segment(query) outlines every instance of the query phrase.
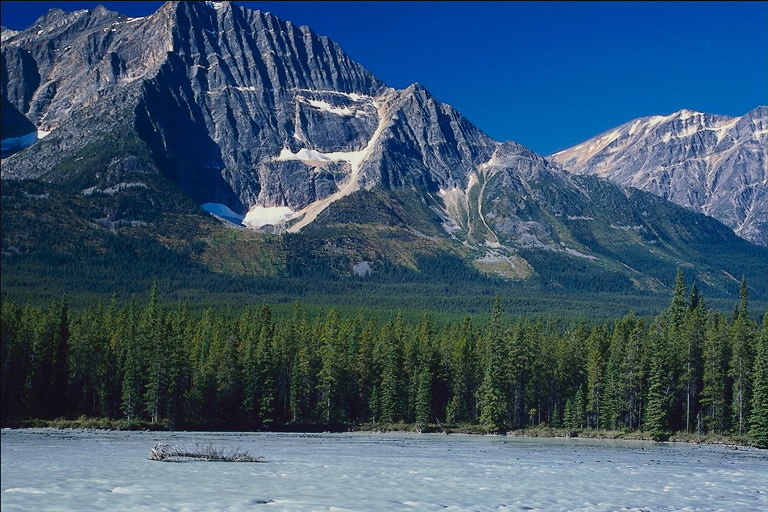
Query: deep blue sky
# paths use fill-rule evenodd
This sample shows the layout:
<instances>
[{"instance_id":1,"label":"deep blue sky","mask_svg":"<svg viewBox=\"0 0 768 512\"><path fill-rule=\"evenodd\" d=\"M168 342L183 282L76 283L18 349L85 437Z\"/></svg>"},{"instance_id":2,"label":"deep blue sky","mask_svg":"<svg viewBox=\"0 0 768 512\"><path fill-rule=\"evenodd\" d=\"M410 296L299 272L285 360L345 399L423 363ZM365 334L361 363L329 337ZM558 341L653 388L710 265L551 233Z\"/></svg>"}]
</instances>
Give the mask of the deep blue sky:
<instances>
[{"instance_id":1,"label":"deep blue sky","mask_svg":"<svg viewBox=\"0 0 768 512\"><path fill-rule=\"evenodd\" d=\"M757 106L768 104L768 2L241 2L237 4L269 12L334 39L348 54L392 87L401 88L420 81L440 100L452 105L482 130L498 140L515 140L545 155L570 146L636 117L674 112L682 108L738 116ZM2 25L21 30L53 6L69 11L102 5L127 15L140 16L154 12L163 2L2 2Z\"/></svg>"}]
</instances>

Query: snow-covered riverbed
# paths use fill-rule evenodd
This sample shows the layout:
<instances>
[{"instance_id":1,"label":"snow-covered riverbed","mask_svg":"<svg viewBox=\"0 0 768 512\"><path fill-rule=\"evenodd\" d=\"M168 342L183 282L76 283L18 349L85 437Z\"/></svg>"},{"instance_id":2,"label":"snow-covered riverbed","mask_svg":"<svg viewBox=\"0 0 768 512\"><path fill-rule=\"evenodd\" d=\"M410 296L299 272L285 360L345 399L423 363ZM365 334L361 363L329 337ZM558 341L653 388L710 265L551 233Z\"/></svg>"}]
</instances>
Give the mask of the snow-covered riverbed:
<instances>
[{"instance_id":1,"label":"snow-covered riverbed","mask_svg":"<svg viewBox=\"0 0 768 512\"><path fill-rule=\"evenodd\" d=\"M46 430L2 430L2 512L103 510L108 511L358 511L628 511L768 511L768 453L753 449L596 440L532 439L466 435L225 433L68 431ZM184 462L154 462L146 459L157 441L190 446L195 441L228 449L238 448L264 457L268 463Z\"/></svg>"}]
</instances>

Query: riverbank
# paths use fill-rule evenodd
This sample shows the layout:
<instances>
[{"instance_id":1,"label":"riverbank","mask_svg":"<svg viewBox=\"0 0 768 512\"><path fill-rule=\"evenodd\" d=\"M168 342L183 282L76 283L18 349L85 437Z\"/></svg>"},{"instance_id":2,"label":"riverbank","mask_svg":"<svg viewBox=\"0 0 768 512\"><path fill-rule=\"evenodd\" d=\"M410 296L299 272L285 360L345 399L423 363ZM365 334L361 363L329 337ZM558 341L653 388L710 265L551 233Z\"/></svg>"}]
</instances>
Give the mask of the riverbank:
<instances>
[{"instance_id":1,"label":"riverbank","mask_svg":"<svg viewBox=\"0 0 768 512\"><path fill-rule=\"evenodd\" d=\"M154 423L137 420L80 417L76 419L60 419L45 420L41 419L21 420L2 423L2 428L48 428L82 430L153 431L171 431L175 430L196 431L252 431L252 429L222 425L185 425L175 429L165 420ZM365 432L378 433L395 432L486 435L493 434L481 425L469 423L435 424L421 425L410 423L365 423L363 424L302 424L274 425L258 431L285 432ZM569 429L538 426L509 431L502 435L514 437L547 438L580 438L639 441L655 441L650 433L635 431L620 431L585 429ZM712 434L702 434L679 432L669 435L668 442L735 446L751 446L748 436Z\"/></svg>"}]
</instances>

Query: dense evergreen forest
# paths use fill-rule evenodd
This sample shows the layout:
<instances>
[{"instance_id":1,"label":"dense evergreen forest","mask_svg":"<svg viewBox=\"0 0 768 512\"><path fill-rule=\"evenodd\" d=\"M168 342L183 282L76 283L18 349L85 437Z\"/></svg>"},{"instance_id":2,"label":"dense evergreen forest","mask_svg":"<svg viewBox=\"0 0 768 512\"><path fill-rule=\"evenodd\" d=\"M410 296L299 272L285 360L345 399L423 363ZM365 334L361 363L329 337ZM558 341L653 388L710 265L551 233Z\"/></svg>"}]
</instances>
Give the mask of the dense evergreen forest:
<instances>
[{"instance_id":1,"label":"dense evergreen forest","mask_svg":"<svg viewBox=\"0 0 768 512\"><path fill-rule=\"evenodd\" d=\"M540 425L578 430L589 429L643 431L660 440L677 431L739 435L755 446L768 447L768 312L759 326L749 316L746 283L742 283L741 298L731 316L708 308L694 284L689 290L679 271L669 308L648 320L630 313L612 323L564 325L556 321L508 318L503 312L503 299L496 296L488 321L478 326L476 317L439 326L428 311L417 321L407 321L400 312L385 321L365 314L343 316L334 308L312 317L297 305L290 316L276 320L267 304L227 315L210 310L194 315L186 304L170 307L159 302L156 284L144 304L96 303L75 315L62 299L45 308L2 301L2 416L4 424L26 418L103 417L163 423L172 428L216 428L267 429L279 426L410 422L418 424L466 422L493 433Z\"/></svg>"}]
</instances>

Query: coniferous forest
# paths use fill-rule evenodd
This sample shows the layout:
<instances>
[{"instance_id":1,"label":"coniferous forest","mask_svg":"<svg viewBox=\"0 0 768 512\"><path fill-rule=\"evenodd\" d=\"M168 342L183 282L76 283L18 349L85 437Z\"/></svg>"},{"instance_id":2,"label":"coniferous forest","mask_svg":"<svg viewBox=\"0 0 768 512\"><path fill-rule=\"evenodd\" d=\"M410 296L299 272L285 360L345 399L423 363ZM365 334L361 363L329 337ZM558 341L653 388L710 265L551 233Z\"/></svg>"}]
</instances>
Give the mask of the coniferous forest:
<instances>
[{"instance_id":1,"label":"coniferous forest","mask_svg":"<svg viewBox=\"0 0 768 512\"><path fill-rule=\"evenodd\" d=\"M208 310L194 315L186 304L170 306L160 303L156 285L145 302L94 304L75 314L62 299L45 308L2 302L2 422L30 419L101 417L162 424L169 428L266 429L282 427L406 423L419 425L461 423L476 425L479 430L495 433L540 425L577 431L594 430L642 431L659 440L678 432L739 436L755 446L768 447L768 312L759 324L750 317L746 283L742 283L740 301L729 315L707 308L695 285L689 289L679 272L669 307L649 320L630 313L614 322L594 325L511 318L503 313L503 297L496 297L489 317L438 326L427 311L418 322L407 322L399 312L386 321L360 313L344 318L334 308L312 318L297 304L290 316L277 320L267 304L228 314Z\"/></svg>"}]
</instances>

